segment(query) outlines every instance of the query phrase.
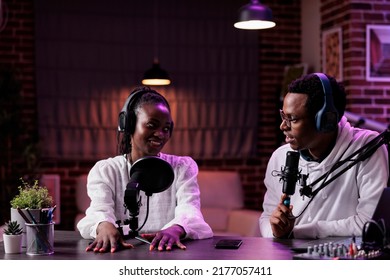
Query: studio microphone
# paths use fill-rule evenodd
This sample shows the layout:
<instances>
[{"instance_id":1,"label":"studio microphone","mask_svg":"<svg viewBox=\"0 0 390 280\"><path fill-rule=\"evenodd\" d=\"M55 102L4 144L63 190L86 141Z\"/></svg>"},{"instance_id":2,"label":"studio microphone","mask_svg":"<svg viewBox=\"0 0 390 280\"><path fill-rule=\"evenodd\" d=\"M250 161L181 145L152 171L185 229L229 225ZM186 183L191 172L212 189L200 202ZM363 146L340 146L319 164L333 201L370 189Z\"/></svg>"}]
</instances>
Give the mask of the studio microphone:
<instances>
[{"instance_id":1,"label":"studio microphone","mask_svg":"<svg viewBox=\"0 0 390 280\"><path fill-rule=\"evenodd\" d=\"M283 187L282 192L286 194L287 196L283 203L285 205L288 207L290 206L290 196L294 194L295 192L296 183L299 179L300 176L298 168L299 159L300 155L299 152L289 151L286 154L286 161L284 169L283 168L282 173Z\"/></svg>"},{"instance_id":2,"label":"studio microphone","mask_svg":"<svg viewBox=\"0 0 390 280\"><path fill-rule=\"evenodd\" d=\"M156 156L146 156L139 159L132 164L130 171L130 178L124 193L124 206L129 212L130 218L123 221L124 225L129 225L130 229L130 233L125 235L123 231L123 227L121 225L122 220L117 220L118 230L123 238L135 238L141 241L149 243L145 240L137 235L145 224L148 217L149 209L149 198L152 194L162 192L168 189L172 184L174 180L174 172L172 166L166 161ZM141 227L138 227L138 217L140 210L140 205L142 207L140 191L144 192L146 196L146 217Z\"/></svg>"},{"instance_id":3,"label":"studio microphone","mask_svg":"<svg viewBox=\"0 0 390 280\"><path fill-rule=\"evenodd\" d=\"M132 180L129 180L131 181L127 184L124 196L124 205L129 211L130 216L138 216L139 214L140 194L139 185L136 181Z\"/></svg>"}]
</instances>

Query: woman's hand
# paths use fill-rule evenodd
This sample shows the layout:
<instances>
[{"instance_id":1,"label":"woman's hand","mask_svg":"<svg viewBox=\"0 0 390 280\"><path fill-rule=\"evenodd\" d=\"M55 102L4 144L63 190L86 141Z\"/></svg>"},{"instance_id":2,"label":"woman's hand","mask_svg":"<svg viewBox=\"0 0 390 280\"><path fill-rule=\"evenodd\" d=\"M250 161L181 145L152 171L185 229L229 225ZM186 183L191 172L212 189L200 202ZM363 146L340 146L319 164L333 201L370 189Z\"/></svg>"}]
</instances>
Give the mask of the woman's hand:
<instances>
[{"instance_id":1,"label":"woman's hand","mask_svg":"<svg viewBox=\"0 0 390 280\"><path fill-rule=\"evenodd\" d=\"M106 222L101 222L97 228L97 235L95 239L86 249L86 251L92 251L102 253L106 253L109 249L111 253L114 253L118 248L120 246L124 248L133 248L133 245L125 242L116 227L112 223Z\"/></svg>"},{"instance_id":2,"label":"woman's hand","mask_svg":"<svg viewBox=\"0 0 390 280\"><path fill-rule=\"evenodd\" d=\"M293 217L292 210L293 207L290 204L290 207L286 207L283 203L287 196L286 194L283 194L279 203L277 207L273 212L270 218L270 222L274 237L281 238L288 237L292 231L294 227L295 221Z\"/></svg>"},{"instance_id":3,"label":"woman's hand","mask_svg":"<svg viewBox=\"0 0 390 280\"><path fill-rule=\"evenodd\" d=\"M186 249L185 245L181 243L180 238L184 236L185 235L185 231L184 230L181 226L177 225L174 225L168 228L152 234L141 234L141 238L142 237L152 242L151 243L149 249L150 251L155 249L156 248L156 246L159 251L163 251L164 249L168 251L172 250L172 246L175 245L181 249Z\"/></svg>"}]
</instances>

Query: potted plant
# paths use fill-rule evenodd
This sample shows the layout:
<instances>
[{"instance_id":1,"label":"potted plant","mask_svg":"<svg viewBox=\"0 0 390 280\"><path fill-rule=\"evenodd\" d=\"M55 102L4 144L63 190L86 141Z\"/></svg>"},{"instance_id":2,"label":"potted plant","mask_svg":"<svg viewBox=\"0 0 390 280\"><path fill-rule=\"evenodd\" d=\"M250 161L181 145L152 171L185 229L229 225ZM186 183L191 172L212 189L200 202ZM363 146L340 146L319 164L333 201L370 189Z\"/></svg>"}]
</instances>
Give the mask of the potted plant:
<instances>
[{"instance_id":1,"label":"potted plant","mask_svg":"<svg viewBox=\"0 0 390 280\"><path fill-rule=\"evenodd\" d=\"M19 208L24 209L28 208L31 209L38 209L47 208L52 206L53 200L49 193L47 187L39 185L38 180L34 180L34 184L32 185L20 178L22 185L18 186L19 192L11 201L11 207L15 209Z\"/></svg>"},{"instance_id":2,"label":"potted plant","mask_svg":"<svg viewBox=\"0 0 390 280\"><path fill-rule=\"evenodd\" d=\"M8 224L7 222L3 231L3 237L4 247L5 253L21 253L22 251L22 236L23 230L20 224L16 221L9 221Z\"/></svg>"},{"instance_id":3,"label":"potted plant","mask_svg":"<svg viewBox=\"0 0 390 280\"><path fill-rule=\"evenodd\" d=\"M37 181L36 179L32 185L20 178L22 184L18 187L19 193L10 201L11 207L11 220L17 221L21 226L23 230L23 246L25 246L25 235L26 229L25 224L27 218L29 223L39 223L41 218L41 213L43 208L48 208L52 207L53 199L48 190L45 186L39 185L38 179Z\"/></svg>"}]
</instances>

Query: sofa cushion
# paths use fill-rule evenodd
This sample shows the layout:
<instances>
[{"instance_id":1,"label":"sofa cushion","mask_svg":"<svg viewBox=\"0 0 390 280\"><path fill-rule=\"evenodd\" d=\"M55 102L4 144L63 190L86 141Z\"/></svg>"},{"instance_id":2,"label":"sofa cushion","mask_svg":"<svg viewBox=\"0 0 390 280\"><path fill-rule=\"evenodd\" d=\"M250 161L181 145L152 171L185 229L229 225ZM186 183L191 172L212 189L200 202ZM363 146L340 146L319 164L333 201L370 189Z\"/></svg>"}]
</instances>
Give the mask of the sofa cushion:
<instances>
[{"instance_id":1,"label":"sofa cushion","mask_svg":"<svg viewBox=\"0 0 390 280\"><path fill-rule=\"evenodd\" d=\"M198 178L198 182L200 189L201 204L202 208L211 208L234 209L238 209L243 208L244 204L243 197L243 193L242 189L241 180L238 173L233 171L207 171L203 170L199 171Z\"/></svg>"},{"instance_id":2,"label":"sofa cushion","mask_svg":"<svg viewBox=\"0 0 390 280\"><path fill-rule=\"evenodd\" d=\"M90 199L88 195L87 194L87 174L82 174L84 175L80 175L77 179L76 188L75 193L76 191L76 203L78 211L79 212L84 213L87 208L89 207L90 203Z\"/></svg>"},{"instance_id":3,"label":"sofa cushion","mask_svg":"<svg viewBox=\"0 0 390 280\"><path fill-rule=\"evenodd\" d=\"M261 216L262 212L258 210L242 209L231 210L229 215L227 228L229 232L234 232L238 235L243 236L260 236L259 220Z\"/></svg>"},{"instance_id":4,"label":"sofa cushion","mask_svg":"<svg viewBox=\"0 0 390 280\"><path fill-rule=\"evenodd\" d=\"M212 228L213 232L218 231L226 231L228 224L228 217L230 210L228 210L223 208L209 207L201 207L201 211L203 215L204 219L209 225Z\"/></svg>"}]
</instances>

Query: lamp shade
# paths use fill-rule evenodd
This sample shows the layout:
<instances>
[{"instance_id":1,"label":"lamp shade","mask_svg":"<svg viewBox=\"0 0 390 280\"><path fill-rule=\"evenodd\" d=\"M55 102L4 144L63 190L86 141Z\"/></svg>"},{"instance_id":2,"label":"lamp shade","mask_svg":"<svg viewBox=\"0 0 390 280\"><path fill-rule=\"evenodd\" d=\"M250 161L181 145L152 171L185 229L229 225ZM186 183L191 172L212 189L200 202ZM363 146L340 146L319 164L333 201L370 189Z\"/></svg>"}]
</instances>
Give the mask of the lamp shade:
<instances>
[{"instance_id":1,"label":"lamp shade","mask_svg":"<svg viewBox=\"0 0 390 280\"><path fill-rule=\"evenodd\" d=\"M242 29L247 29L252 30L272 28L276 25L273 19L272 13L271 9L264 5L260 4L258 0L251 0L251 3L243 6L239 9L239 17L238 21L234 25L235 28Z\"/></svg>"},{"instance_id":2,"label":"lamp shade","mask_svg":"<svg viewBox=\"0 0 390 280\"><path fill-rule=\"evenodd\" d=\"M145 85L157 86L162 85L169 85L171 82L168 73L160 67L160 65L158 61L154 61L154 62L151 69L149 69L145 72L142 80L142 84Z\"/></svg>"}]
</instances>

